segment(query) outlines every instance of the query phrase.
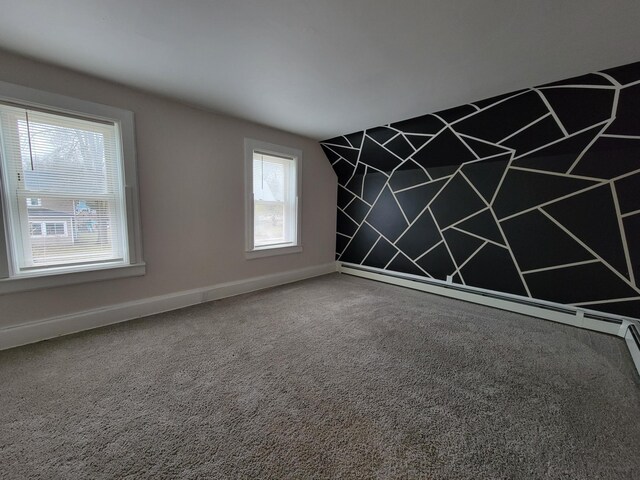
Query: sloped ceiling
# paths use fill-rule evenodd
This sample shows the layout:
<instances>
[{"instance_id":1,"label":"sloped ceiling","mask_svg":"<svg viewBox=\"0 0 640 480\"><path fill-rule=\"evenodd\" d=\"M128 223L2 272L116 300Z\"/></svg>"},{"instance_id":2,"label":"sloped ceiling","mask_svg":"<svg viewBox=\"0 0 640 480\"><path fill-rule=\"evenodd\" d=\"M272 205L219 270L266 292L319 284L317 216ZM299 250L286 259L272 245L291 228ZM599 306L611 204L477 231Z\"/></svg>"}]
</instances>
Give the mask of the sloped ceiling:
<instances>
[{"instance_id":1,"label":"sloped ceiling","mask_svg":"<svg viewBox=\"0 0 640 480\"><path fill-rule=\"evenodd\" d=\"M220 0L210 1L182 0L0 0L0 48L184 101L191 104L320 139L420 115L532 85L640 60L640 2L625 0L548 0L526 1L502 0Z\"/></svg>"}]
</instances>

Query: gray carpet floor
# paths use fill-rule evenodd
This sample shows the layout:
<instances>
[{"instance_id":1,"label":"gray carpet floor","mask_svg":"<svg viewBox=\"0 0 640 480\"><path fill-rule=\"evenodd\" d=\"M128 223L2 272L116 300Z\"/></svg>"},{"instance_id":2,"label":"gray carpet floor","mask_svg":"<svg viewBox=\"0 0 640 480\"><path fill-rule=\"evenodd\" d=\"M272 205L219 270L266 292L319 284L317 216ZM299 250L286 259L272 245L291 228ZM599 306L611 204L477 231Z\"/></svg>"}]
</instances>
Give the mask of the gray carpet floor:
<instances>
[{"instance_id":1,"label":"gray carpet floor","mask_svg":"<svg viewBox=\"0 0 640 480\"><path fill-rule=\"evenodd\" d=\"M556 479L639 479L640 471L640 381L622 339L345 275L334 274L28 346L0 352L0 477L8 479L197 478L311 478Z\"/></svg>"}]
</instances>

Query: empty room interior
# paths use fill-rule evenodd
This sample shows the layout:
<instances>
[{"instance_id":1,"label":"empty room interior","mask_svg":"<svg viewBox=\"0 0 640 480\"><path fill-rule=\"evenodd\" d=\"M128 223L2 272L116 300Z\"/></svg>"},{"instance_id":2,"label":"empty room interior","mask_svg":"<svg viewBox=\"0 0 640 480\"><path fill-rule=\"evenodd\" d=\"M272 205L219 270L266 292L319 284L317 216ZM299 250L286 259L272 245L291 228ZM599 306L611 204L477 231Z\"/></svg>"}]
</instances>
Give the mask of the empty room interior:
<instances>
[{"instance_id":1,"label":"empty room interior","mask_svg":"<svg viewBox=\"0 0 640 480\"><path fill-rule=\"evenodd\" d=\"M628 0L451 0L214 0L0 0L0 479L414 478L438 479L640 479L640 3Z\"/></svg>"}]
</instances>

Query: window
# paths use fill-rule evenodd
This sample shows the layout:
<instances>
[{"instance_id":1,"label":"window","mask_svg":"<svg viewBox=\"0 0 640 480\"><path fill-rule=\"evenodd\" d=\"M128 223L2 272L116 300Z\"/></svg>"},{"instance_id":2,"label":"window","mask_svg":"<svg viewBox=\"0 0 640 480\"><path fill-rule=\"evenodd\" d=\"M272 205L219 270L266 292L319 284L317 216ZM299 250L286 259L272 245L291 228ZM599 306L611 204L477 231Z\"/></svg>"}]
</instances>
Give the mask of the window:
<instances>
[{"instance_id":1,"label":"window","mask_svg":"<svg viewBox=\"0 0 640 480\"><path fill-rule=\"evenodd\" d=\"M30 222L30 235L33 237L40 237L44 235L44 231L42 227L42 223L38 222Z\"/></svg>"},{"instance_id":2,"label":"window","mask_svg":"<svg viewBox=\"0 0 640 480\"><path fill-rule=\"evenodd\" d=\"M131 112L29 89L0 82L0 163L3 236L0 240L0 293L90 280L144 274L141 254L133 130L133 117ZM86 275L101 270L100 275Z\"/></svg>"},{"instance_id":3,"label":"window","mask_svg":"<svg viewBox=\"0 0 640 480\"><path fill-rule=\"evenodd\" d=\"M249 139L245 139L246 210L246 219L247 257L252 258L271 255L302 252L300 221L300 181L302 151Z\"/></svg>"},{"instance_id":4,"label":"window","mask_svg":"<svg viewBox=\"0 0 640 480\"><path fill-rule=\"evenodd\" d=\"M50 237L54 236L61 237L67 237L68 235L67 222L39 222L29 221L29 231L31 237L43 237L45 236Z\"/></svg>"},{"instance_id":5,"label":"window","mask_svg":"<svg viewBox=\"0 0 640 480\"><path fill-rule=\"evenodd\" d=\"M45 227L46 236L67 236L66 223L50 223L44 223Z\"/></svg>"}]
</instances>

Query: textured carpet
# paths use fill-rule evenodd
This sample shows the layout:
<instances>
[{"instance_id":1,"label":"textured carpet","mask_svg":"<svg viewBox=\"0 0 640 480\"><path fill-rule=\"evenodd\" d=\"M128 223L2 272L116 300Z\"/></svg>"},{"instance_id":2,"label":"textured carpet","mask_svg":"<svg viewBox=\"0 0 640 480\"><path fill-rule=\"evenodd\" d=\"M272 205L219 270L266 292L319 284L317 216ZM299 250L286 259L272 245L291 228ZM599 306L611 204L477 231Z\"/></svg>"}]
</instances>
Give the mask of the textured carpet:
<instances>
[{"instance_id":1,"label":"textured carpet","mask_svg":"<svg viewBox=\"0 0 640 480\"><path fill-rule=\"evenodd\" d=\"M640 383L622 339L348 276L331 275L6 351L0 353L0 477L9 479L170 478L439 478L464 479L509 478L625 479L640 478Z\"/></svg>"}]
</instances>

